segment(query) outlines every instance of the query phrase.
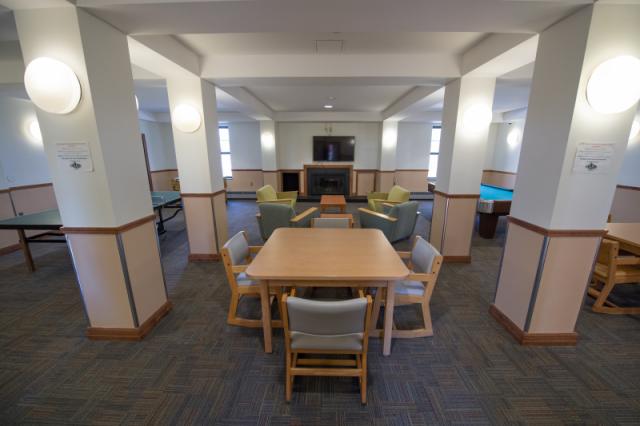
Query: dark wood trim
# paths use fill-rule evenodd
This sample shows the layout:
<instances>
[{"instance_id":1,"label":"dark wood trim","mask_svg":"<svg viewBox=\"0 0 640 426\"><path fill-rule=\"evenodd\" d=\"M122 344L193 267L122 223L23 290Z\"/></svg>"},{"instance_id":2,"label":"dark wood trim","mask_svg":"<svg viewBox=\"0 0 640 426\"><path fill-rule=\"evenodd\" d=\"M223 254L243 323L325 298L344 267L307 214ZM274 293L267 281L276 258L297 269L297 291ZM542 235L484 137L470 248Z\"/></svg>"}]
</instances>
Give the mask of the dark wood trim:
<instances>
[{"instance_id":1,"label":"dark wood trim","mask_svg":"<svg viewBox=\"0 0 640 426\"><path fill-rule=\"evenodd\" d=\"M226 189L222 189L222 190L217 191L212 194L212 197L214 197L218 195L224 194L226 193Z\"/></svg>"},{"instance_id":2,"label":"dark wood trim","mask_svg":"<svg viewBox=\"0 0 640 426\"><path fill-rule=\"evenodd\" d=\"M279 170L262 170L262 173L278 173L281 171Z\"/></svg>"},{"instance_id":3,"label":"dark wood trim","mask_svg":"<svg viewBox=\"0 0 640 426\"><path fill-rule=\"evenodd\" d=\"M221 258L220 254L214 253L210 254L210 253L201 254L193 253L188 255L188 261L191 262L215 262L220 260Z\"/></svg>"},{"instance_id":4,"label":"dark wood trim","mask_svg":"<svg viewBox=\"0 0 640 426\"><path fill-rule=\"evenodd\" d=\"M262 169L232 169L232 172L262 172Z\"/></svg>"},{"instance_id":5,"label":"dark wood trim","mask_svg":"<svg viewBox=\"0 0 640 426\"><path fill-rule=\"evenodd\" d=\"M0 249L0 255L3 255L8 254L21 249L21 245L18 243L11 245L1 248Z\"/></svg>"},{"instance_id":6,"label":"dark wood trim","mask_svg":"<svg viewBox=\"0 0 640 426\"><path fill-rule=\"evenodd\" d=\"M443 261L449 263L471 263L471 257L470 255L462 256L458 256L444 255L443 257Z\"/></svg>"},{"instance_id":7,"label":"dark wood trim","mask_svg":"<svg viewBox=\"0 0 640 426\"><path fill-rule=\"evenodd\" d=\"M411 172L424 172L428 173L428 169L396 169L396 172L404 172L402 171Z\"/></svg>"},{"instance_id":8,"label":"dark wood trim","mask_svg":"<svg viewBox=\"0 0 640 426\"><path fill-rule=\"evenodd\" d=\"M171 311L173 305L168 299L164 304L149 317L143 324L136 328L107 328L89 327L86 331L86 336L91 340L114 340L137 341L142 340L160 321L164 317Z\"/></svg>"},{"instance_id":9,"label":"dark wood trim","mask_svg":"<svg viewBox=\"0 0 640 426\"><path fill-rule=\"evenodd\" d=\"M118 234L137 227L151 221L155 221L157 215L154 214L147 216L128 223L117 227L61 227L60 231L65 234Z\"/></svg>"},{"instance_id":10,"label":"dark wood trim","mask_svg":"<svg viewBox=\"0 0 640 426\"><path fill-rule=\"evenodd\" d=\"M623 189L630 190L640 191L640 187L635 186L623 185L617 185L617 188Z\"/></svg>"},{"instance_id":11,"label":"dark wood trim","mask_svg":"<svg viewBox=\"0 0 640 426\"><path fill-rule=\"evenodd\" d=\"M578 338L578 333L527 333L522 330L509 318L496 307L495 304L491 304L489 310L490 315L512 335L518 343L524 346L576 346Z\"/></svg>"},{"instance_id":12,"label":"dark wood trim","mask_svg":"<svg viewBox=\"0 0 640 426\"><path fill-rule=\"evenodd\" d=\"M303 172L303 169L278 169L278 172L286 172L290 173L297 172Z\"/></svg>"},{"instance_id":13,"label":"dark wood trim","mask_svg":"<svg viewBox=\"0 0 640 426\"><path fill-rule=\"evenodd\" d=\"M602 237L608 232L604 229L600 230L597 229L593 230L550 230L508 215L507 219L509 222L536 233L550 237Z\"/></svg>"},{"instance_id":14,"label":"dark wood trim","mask_svg":"<svg viewBox=\"0 0 640 426\"><path fill-rule=\"evenodd\" d=\"M440 191L434 189L432 192L435 194L439 195L446 198L465 199L477 199L479 198L479 194L450 194Z\"/></svg>"},{"instance_id":15,"label":"dark wood trim","mask_svg":"<svg viewBox=\"0 0 640 426\"><path fill-rule=\"evenodd\" d=\"M53 185L52 183L42 183L40 184L26 185L20 186L16 186L8 188L9 191L16 191L21 190L32 189L50 186L54 186Z\"/></svg>"},{"instance_id":16,"label":"dark wood trim","mask_svg":"<svg viewBox=\"0 0 640 426\"><path fill-rule=\"evenodd\" d=\"M5 193L10 193L10 189L8 188L6 189L0 189L0 194Z\"/></svg>"},{"instance_id":17,"label":"dark wood trim","mask_svg":"<svg viewBox=\"0 0 640 426\"><path fill-rule=\"evenodd\" d=\"M495 173L513 175L517 175L517 173L513 172L502 171L498 170L488 169L483 170L483 172L491 173Z\"/></svg>"},{"instance_id":18,"label":"dark wood trim","mask_svg":"<svg viewBox=\"0 0 640 426\"><path fill-rule=\"evenodd\" d=\"M212 193L182 193L180 194L182 198L211 198L226 192L226 191L227 190L223 189Z\"/></svg>"},{"instance_id":19,"label":"dark wood trim","mask_svg":"<svg viewBox=\"0 0 640 426\"><path fill-rule=\"evenodd\" d=\"M380 174L387 173L394 173L397 171L395 170L391 170L393 171L387 170L376 170L376 173Z\"/></svg>"},{"instance_id":20,"label":"dark wood trim","mask_svg":"<svg viewBox=\"0 0 640 426\"><path fill-rule=\"evenodd\" d=\"M157 170L151 170L150 173L154 173L169 172L176 172L179 170L177 169L161 169Z\"/></svg>"},{"instance_id":21,"label":"dark wood trim","mask_svg":"<svg viewBox=\"0 0 640 426\"><path fill-rule=\"evenodd\" d=\"M378 171L375 169L354 169L353 168L354 172L361 173L374 173Z\"/></svg>"}]
</instances>

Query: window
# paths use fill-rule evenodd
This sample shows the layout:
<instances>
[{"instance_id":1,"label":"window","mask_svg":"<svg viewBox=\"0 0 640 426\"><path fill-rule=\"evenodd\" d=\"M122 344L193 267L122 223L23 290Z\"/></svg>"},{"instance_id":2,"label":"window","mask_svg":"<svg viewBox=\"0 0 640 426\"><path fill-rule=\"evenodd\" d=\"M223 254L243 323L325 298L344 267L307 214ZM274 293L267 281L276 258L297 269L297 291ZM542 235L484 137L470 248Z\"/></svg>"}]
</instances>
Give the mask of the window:
<instances>
[{"instance_id":1,"label":"window","mask_svg":"<svg viewBox=\"0 0 640 426\"><path fill-rule=\"evenodd\" d=\"M428 178L435 178L437 175L438 159L440 146L441 130L441 126L433 126L431 134L431 141L428 172Z\"/></svg>"},{"instance_id":2,"label":"window","mask_svg":"<svg viewBox=\"0 0 640 426\"><path fill-rule=\"evenodd\" d=\"M230 147L229 128L226 126L219 126L219 135L221 155L222 168L223 178L232 178L232 168Z\"/></svg>"}]
</instances>

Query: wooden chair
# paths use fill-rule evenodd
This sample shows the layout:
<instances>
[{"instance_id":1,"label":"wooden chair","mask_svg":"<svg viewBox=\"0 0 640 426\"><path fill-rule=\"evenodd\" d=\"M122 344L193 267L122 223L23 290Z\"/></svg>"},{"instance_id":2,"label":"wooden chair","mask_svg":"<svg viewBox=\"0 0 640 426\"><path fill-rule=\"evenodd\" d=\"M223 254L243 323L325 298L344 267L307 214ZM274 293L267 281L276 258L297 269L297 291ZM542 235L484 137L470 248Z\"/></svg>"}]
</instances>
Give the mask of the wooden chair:
<instances>
[{"instance_id":1,"label":"wooden chair","mask_svg":"<svg viewBox=\"0 0 640 426\"><path fill-rule=\"evenodd\" d=\"M414 304L420 304L423 318L423 327L409 330L400 330L393 328L392 337L397 338L412 338L432 336L433 332L430 310L430 302L444 257L430 244L420 236L416 236L413 247L411 252L398 252L401 258L406 259L411 272L406 281L397 282L395 288L395 306ZM381 308L384 304L386 289L377 289L373 309L372 328L376 328ZM371 332L372 336L382 337L383 329L376 329Z\"/></svg>"},{"instance_id":2,"label":"wooden chair","mask_svg":"<svg viewBox=\"0 0 640 426\"><path fill-rule=\"evenodd\" d=\"M615 285L619 284L640 283L640 258L635 256L621 256L619 252L620 248L619 243L613 240L603 239L600 246L595 267L593 273L591 285L588 290L588 294L596 299L591 309L598 313L621 314L640 314L640 307L621 307L608 300L608 298Z\"/></svg>"},{"instance_id":3,"label":"wooden chair","mask_svg":"<svg viewBox=\"0 0 640 426\"><path fill-rule=\"evenodd\" d=\"M372 301L370 296L353 299L337 301L324 301L304 299L295 297L295 288L290 295L284 294L281 299L286 353L286 400L291 401L293 383L296 376L346 376L359 378L362 404L366 404L367 376L367 353ZM331 359L320 356L329 354L354 355L354 359ZM299 355L312 355L302 357Z\"/></svg>"},{"instance_id":4,"label":"wooden chair","mask_svg":"<svg viewBox=\"0 0 640 426\"><path fill-rule=\"evenodd\" d=\"M221 251L223 261L231 292L230 304L227 319L227 323L231 325L254 328L262 328L262 319L248 319L237 316L237 311L238 305L243 296L260 298L260 288L258 283L253 281L246 276L245 271L252 259L252 255L258 252L263 247L259 246L250 246L245 231L240 231L225 243ZM271 303L275 297L278 301L282 293L280 288L270 289L271 296ZM272 320L272 327L282 327L282 320Z\"/></svg>"}]
</instances>

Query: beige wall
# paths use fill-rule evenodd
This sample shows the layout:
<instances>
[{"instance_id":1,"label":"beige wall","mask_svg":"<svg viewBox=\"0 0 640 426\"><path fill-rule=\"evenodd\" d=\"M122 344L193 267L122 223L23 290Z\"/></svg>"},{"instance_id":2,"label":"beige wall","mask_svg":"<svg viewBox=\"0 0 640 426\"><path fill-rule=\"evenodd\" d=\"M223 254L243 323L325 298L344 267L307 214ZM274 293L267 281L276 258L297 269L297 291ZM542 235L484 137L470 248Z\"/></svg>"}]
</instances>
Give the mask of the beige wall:
<instances>
[{"instance_id":1,"label":"beige wall","mask_svg":"<svg viewBox=\"0 0 640 426\"><path fill-rule=\"evenodd\" d=\"M227 190L233 192L253 192L255 191L264 185L263 174L262 170L257 169L255 170L233 170L233 178L228 181Z\"/></svg>"},{"instance_id":2,"label":"beige wall","mask_svg":"<svg viewBox=\"0 0 640 426\"><path fill-rule=\"evenodd\" d=\"M612 222L622 222L633 223L640 222L640 187L622 186L618 185L616 190L611 209Z\"/></svg>"},{"instance_id":3,"label":"beige wall","mask_svg":"<svg viewBox=\"0 0 640 426\"><path fill-rule=\"evenodd\" d=\"M376 173L374 170L368 171L363 171L355 170L354 173L356 177L355 181L356 189L356 194L360 196L365 196L369 193L374 191L375 187Z\"/></svg>"},{"instance_id":4,"label":"beige wall","mask_svg":"<svg viewBox=\"0 0 640 426\"><path fill-rule=\"evenodd\" d=\"M514 189L516 179L517 175L513 173L494 170L483 170L482 179L482 184L489 185L512 190Z\"/></svg>"},{"instance_id":5,"label":"beige wall","mask_svg":"<svg viewBox=\"0 0 640 426\"><path fill-rule=\"evenodd\" d=\"M387 192L393 187L395 179L395 172L391 171L378 171L376 174L376 190L382 192Z\"/></svg>"},{"instance_id":6,"label":"beige wall","mask_svg":"<svg viewBox=\"0 0 640 426\"><path fill-rule=\"evenodd\" d=\"M177 177L178 177L178 173L177 169L167 169L165 170L151 171L151 178L153 187L152 190L155 191L173 191L172 180Z\"/></svg>"},{"instance_id":7,"label":"beige wall","mask_svg":"<svg viewBox=\"0 0 640 426\"><path fill-rule=\"evenodd\" d=\"M414 170L396 170L395 175L395 184L399 185L412 192L427 192L427 179L428 171L427 169L421 170L416 169Z\"/></svg>"}]
</instances>

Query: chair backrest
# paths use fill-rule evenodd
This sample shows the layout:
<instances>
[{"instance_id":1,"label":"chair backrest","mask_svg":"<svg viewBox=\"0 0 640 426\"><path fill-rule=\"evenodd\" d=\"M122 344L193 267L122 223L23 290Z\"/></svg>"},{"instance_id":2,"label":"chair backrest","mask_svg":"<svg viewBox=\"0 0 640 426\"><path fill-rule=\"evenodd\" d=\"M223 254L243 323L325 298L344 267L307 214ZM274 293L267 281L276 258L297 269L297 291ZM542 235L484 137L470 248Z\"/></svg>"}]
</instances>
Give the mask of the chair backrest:
<instances>
[{"instance_id":1,"label":"chair backrest","mask_svg":"<svg viewBox=\"0 0 640 426\"><path fill-rule=\"evenodd\" d=\"M256 191L257 201L260 202L265 202L272 201L277 199L277 194L274 188L270 185L265 185Z\"/></svg>"},{"instance_id":2,"label":"chair backrest","mask_svg":"<svg viewBox=\"0 0 640 426\"><path fill-rule=\"evenodd\" d=\"M312 222L312 227L317 228L350 228L351 222L349 218L314 218Z\"/></svg>"},{"instance_id":3,"label":"chair backrest","mask_svg":"<svg viewBox=\"0 0 640 426\"><path fill-rule=\"evenodd\" d=\"M410 192L401 186L396 185L391 188L388 194L388 201L401 202L409 201L410 196Z\"/></svg>"},{"instance_id":4,"label":"chair backrest","mask_svg":"<svg viewBox=\"0 0 640 426\"><path fill-rule=\"evenodd\" d=\"M274 203L260 203L259 208L260 214L258 218L259 225L262 237L265 241L268 239L275 229L283 227L290 227L290 221L295 215L295 211L290 205Z\"/></svg>"},{"instance_id":5,"label":"chair backrest","mask_svg":"<svg viewBox=\"0 0 640 426\"><path fill-rule=\"evenodd\" d=\"M398 219L394 231L393 241L409 237L413 232L416 223L419 204L415 201L408 201L395 205L389 210L388 215Z\"/></svg>"},{"instance_id":6,"label":"chair backrest","mask_svg":"<svg viewBox=\"0 0 640 426\"><path fill-rule=\"evenodd\" d=\"M416 236L413 248L411 252L411 262L414 272L423 273L430 273L434 272L434 263L438 257L442 257L436 248L420 236Z\"/></svg>"},{"instance_id":7,"label":"chair backrest","mask_svg":"<svg viewBox=\"0 0 640 426\"><path fill-rule=\"evenodd\" d=\"M233 271L233 266L248 263L250 256L248 239L246 234L244 231L240 231L225 243L221 250L222 258L229 285L233 291L238 285L236 278L236 276Z\"/></svg>"},{"instance_id":8,"label":"chair backrest","mask_svg":"<svg viewBox=\"0 0 640 426\"><path fill-rule=\"evenodd\" d=\"M619 254L619 244L617 241L606 239L602 239L598 252L597 258L597 262L604 265L609 268L609 274L614 273L615 275L616 260Z\"/></svg>"},{"instance_id":9,"label":"chair backrest","mask_svg":"<svg viewBox=\"0 0 640 426\"><path fill-rule=\"evenodd\" d=\"M288 323L288 329L292 332L298 332L311 335L322 336L342 335L365 332L366 316L368 302L366 298L360 298L337 301L326 301L312 300L295 297L286 297L286 304Z\"/></svg>"}]
</instances>

